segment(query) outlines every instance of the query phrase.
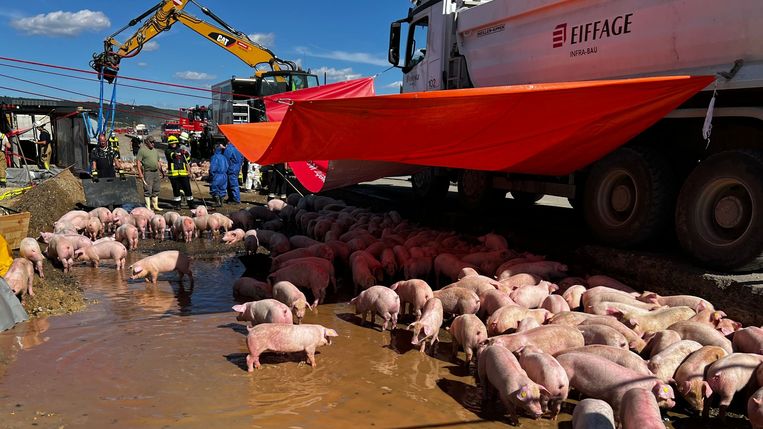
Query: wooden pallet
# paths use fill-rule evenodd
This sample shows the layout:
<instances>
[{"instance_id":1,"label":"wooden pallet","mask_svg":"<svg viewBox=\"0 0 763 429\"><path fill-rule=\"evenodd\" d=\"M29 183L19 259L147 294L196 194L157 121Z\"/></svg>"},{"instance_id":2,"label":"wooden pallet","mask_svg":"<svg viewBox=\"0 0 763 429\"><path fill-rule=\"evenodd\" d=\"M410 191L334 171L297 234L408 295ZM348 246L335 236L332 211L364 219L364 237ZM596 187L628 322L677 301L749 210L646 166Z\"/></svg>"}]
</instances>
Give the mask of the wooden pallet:
<instances>
[{"instance_id":1,"label":"wooden pallet","mask_svg":"<svg viewBox=\"0 0 763 429\"><path fill-rule=\"evenodd\" d=\"M19 248L20 241L28 236L29 225L31 214L30 212L22 212L20 213L0 216L0 232L13 250Z\"/></svg>"}]
</instances>

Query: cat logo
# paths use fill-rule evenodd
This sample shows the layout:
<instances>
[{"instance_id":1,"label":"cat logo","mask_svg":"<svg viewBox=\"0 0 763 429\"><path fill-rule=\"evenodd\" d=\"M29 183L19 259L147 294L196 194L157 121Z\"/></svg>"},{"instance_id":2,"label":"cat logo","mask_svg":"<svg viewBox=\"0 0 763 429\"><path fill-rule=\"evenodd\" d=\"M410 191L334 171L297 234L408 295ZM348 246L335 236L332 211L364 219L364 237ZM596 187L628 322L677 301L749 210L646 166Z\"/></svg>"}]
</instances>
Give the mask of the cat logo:
<instances>
[{"instance_id":1,"label":"cat logo","mask_svg":"<svg viewBox=\"0 0 763 429\"><path fill-rule=\"evenodd\" d=\"M229 47L235 43L235 40L234 40L227 36L223 34L213 32L208 34L209 38L224 46Z\"/></svg>"}]
</instances>

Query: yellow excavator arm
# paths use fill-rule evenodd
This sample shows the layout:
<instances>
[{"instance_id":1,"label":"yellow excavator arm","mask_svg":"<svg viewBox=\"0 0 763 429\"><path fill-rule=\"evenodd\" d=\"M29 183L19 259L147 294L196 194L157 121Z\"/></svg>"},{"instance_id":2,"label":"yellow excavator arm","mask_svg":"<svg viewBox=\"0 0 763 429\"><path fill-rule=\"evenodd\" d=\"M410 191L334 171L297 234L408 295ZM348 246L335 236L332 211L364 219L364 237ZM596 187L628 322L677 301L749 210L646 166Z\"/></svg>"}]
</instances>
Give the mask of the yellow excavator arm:
<instances>
[{"instance_id":1,"label":"yellow excavator arm","mask_svg":"<svg viewBox=\"0 0 763 429\"><path fill-rule=\"evenodd\" d=\"M163 31L167 31L178 21L197 33L223 48L253 68L267 64L270 71L279 71L284 69L297 70L298 68L294 62L279 59L272 51L253 41L246 35L234 29L206 8L200 5L193 0L164 0L159 3L104 40L104 53L94 54L91 66L106 79L110 82L116 77L121 59L132 57L138 54L146 43ZM192 2L224 28L222 29L189 14L183 10L189 2ZM153 13L129 39L121 44L114 38L124 30L137 24Z\"/></svg>"}]
</instances>

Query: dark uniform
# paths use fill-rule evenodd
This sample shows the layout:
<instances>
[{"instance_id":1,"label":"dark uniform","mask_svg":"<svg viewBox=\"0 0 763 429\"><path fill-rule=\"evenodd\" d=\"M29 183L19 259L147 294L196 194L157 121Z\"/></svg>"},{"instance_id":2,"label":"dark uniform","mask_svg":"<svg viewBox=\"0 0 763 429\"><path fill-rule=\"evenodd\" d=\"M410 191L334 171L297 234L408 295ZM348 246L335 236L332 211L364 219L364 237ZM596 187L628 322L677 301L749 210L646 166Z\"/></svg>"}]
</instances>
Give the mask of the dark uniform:
<instances>
[{"instance_id":1,"label":"dark uniform","mask_svg":"<svg viewBox=\"0 0 763 429\"><path fill-rule=\"evenodd\" d=\"M93 177L108 178L112 178L116 177L115 161L115 152L108 146L104 147L98 146L92 150L90 154L90 158L91 162L95 163L95 167L94 171L98 173Z\"/></svg>"}]
</instances>

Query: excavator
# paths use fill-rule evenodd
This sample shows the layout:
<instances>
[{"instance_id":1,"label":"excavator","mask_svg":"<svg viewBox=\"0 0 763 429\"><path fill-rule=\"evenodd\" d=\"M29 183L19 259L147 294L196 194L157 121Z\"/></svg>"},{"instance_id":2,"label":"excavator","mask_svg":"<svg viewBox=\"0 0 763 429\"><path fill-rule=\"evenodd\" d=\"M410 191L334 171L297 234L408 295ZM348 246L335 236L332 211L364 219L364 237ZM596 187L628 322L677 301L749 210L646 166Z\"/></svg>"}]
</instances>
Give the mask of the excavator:
<instances>
[{"instance_id":1,"label":"excavator","mask_svg":"<svg viewBox=\"0 0 763 429\"><path fill-rule=\"evenodd\" d=\"M163 0L106 38L103 52L94 54L90 66L105 80L111 84L118 75L121 59L137 56L147 43L161 32L170 30L175 23L180 22L192 30L226 50L254 69L252 78L258 81L276 81L285 85L278 85L284 92L318 85L318 76L302 70L292 61L280 59L272 51L252 40L245 34L232 27L208 9L194 0ZM185 7L192 2L207 16L216 22L221 28L204 21L186 12ZM119 34L145 20L130 38L123 43L119 43L115 38ZM265 90L257 86L246 96L254 97L273 94L272 87Z\"/></svg>"}]
</instances>

